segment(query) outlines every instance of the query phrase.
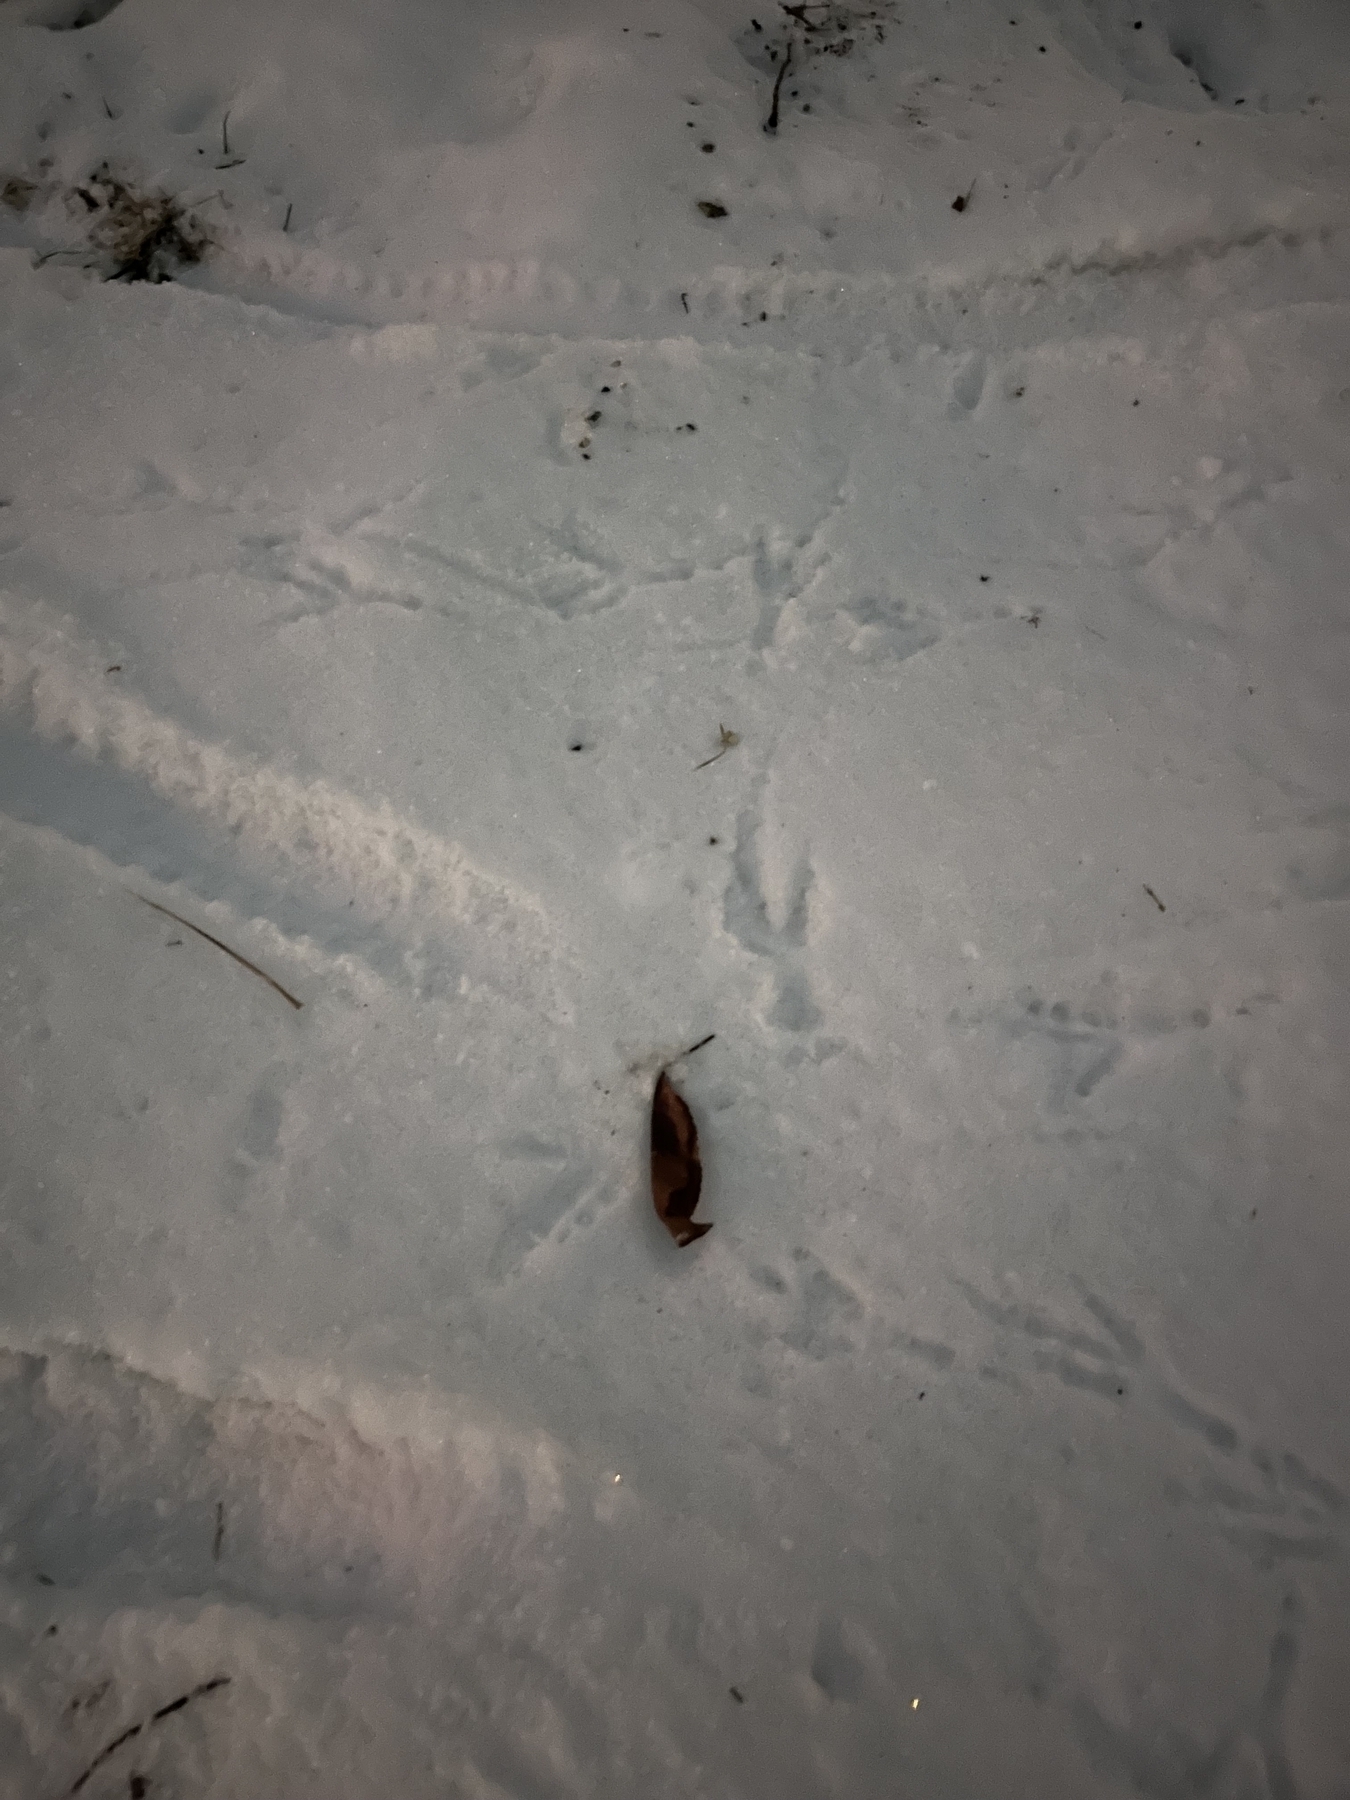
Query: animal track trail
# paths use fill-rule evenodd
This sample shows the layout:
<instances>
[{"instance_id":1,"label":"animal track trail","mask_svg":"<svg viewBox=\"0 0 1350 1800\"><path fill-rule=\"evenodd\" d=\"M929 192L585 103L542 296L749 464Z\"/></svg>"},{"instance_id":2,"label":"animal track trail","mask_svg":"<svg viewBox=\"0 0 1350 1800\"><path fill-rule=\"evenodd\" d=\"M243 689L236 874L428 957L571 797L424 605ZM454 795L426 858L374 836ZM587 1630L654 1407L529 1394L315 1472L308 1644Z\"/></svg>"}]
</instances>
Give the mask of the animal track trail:
<instances>
[{"instance_id":1,"label":"animal track trail","mask_svg":"<svg viewBox=\"0 0 1350 1800\"><path fill-rule=\"evenodd\" d=\"M593 1224L602 1199L601 1186L595 1181L594 1171L579 1163L564 1146L527 1143L522 1139L503 1148L509 1159L538 1167L542 1175L519 1202L510 1204L509 1214L489 1254L486 1269L488 1280L501 1286L521 1275L534 1255L562 1245L576 1232Z\"/></svg>"},{"instance_id":2,"label":"animal track trail","mask_svg":"<svg viewBox=\"0 0 1350 1800\"><path fill-rule=\"evenodd\" d=\"M1009 1021L1006 1030L1014 1042L1029 1040L1044 1052L1048 1077L1047 1105L1058 1114L1068 1110L1073 1100L1085 1100L1114 1069L1124 1051L1124 1038L1092 1009L1076 1015L1066 1003L1058 1000L1047 1007L1039 998L1028 1000L1024 1014Z\"/></svg>"},{"instance_id":3,"label":"animal track trail","mask_svg":"<svg viewBox=\"0 0 1350 1800\"><path fill-rule=\"evenodd\" d=\"M1023 988L1010 1002L991 1013L952 1011L948 1021L953 1027L992 1028L1004 1043L1022 1048L1020 1057L1000 1052L1001 1065L1020 1104L1028 1103L1028 1090L1040 1094L1039 1105L1056 1118L1072 1113L1078 1104L1090 1098L1121 1062L1130 1036L1120 1020L1121 997L1112 974L1091 988L1080 1006L1061 999L1047 1001L1032 987Z\"/></svg>"},{"instance_id":4,"label":"animal track trail","mask_svg":"<svg viewBox=\"0 0 1350 1800\"><path fill-rule=\"evenodd\" d=\"M1263 1569L1281 1562L1322 1562L1342 1554L1350 1498L1292 1451L1275 1452L1257 1443L1246 1444L1239 1425L1193 1398L1155 1368L1138 1327L1101 1297L1077 1283L1080 1305L1092 1325L1065 1323L1043 1308L986 1294L972 1283L954 1277L954 1283L975 1312L1001 1332L1030 1344L1027 1372L1118 1406L1139 1406L1190 1439L1204 1466L1198 1474L1168 1476L1164 1485L1168 1499L1177 1507L1197 1509L1222 1539Z\"/></svg>"},{"instance_id":5,"label":"animal track trail","mask_svg":"<svg viewBox=\"0 0 1350 1800\"><path fill-rule=\"evenodd\" d=\"M901 663L941 642L942 631L932 618L903 598L866 593L847 600L839 610L839 616L848 633L847 646L850 653L869 664Z\"/></svg>"},{"instance_id":6,"label":"animal track trail","mask_svg":"<svg viewBox=\"0 0 1350 1800\"><path fill-rule=\"evenodd\" d=\"M950 397L947 413L949 420L958 421L972 415L978 408L985 389L988 368L986 356L977 350L965 357L954 373L950 385Z\"/></svg>"},{"instance_id":7,"label":"animal track trail","mask_svg":"<svg viewBox=\"0 0 1350 1800\"><path fill-rule=\"evenodd\" d=\"M1113 135L1109 128L1102 126L1093 127L1074 125L1064 131L1057 152L1033 167L1028 173L1028 184L1032 191L1041 192L1055 185L1069 183L1081 177L1097 154Z\"/></svg>"},{"instance_id":8,"label":"animal track trail","mask_svg":"<svg viewBox=\"0 0 1350 1800\"><path fill-rule=\"evenodd\" d=\"M762 843L764 824L757 807L740 814L731 862L732 873L724 899L724 927L748 953L772 964L771 991L762 1014L767 1025L796 1035L809 1031L821 1021L804 962L812 933L811 909L816 873L805 850L774 884L765 871Z\"/></svg>"},{"instance_id":9,"label":"animal track trail","mask_svg":"<svg viewBox=\"0 0 1350 1800\"><path fill-rule=\"evenodd\" d=\"M761 1292L772 1297L768 1335L800 1355L818 1363L855 1351L865 1314L863 1303L853 1289L806 1249L795 1248L787 1272L763 1265L749 1270L750 1278Z\"/></svg>"}]
</instances>

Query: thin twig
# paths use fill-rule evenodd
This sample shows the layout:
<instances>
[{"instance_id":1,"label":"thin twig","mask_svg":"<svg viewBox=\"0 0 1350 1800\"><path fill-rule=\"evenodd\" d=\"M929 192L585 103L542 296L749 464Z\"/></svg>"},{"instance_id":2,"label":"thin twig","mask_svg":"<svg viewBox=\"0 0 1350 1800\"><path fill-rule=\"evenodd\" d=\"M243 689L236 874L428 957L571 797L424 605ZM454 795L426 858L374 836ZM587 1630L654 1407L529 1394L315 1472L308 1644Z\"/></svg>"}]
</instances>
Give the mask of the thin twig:
<instances>
[{"instance_id":1,"label":"thin twig","mask_svg":"<svg viewBox=\"0 0 1350 1800\"><path fill-rule=\"evenodd\" d=\"M215 1511L215 1527L213 1536L212 1553L213 1561L218 1562L220 1558L223 1546L225 1534L225 1511L223 1501L217 1501Z\"/></svg>"},{"instance_id":2,"label":"thin twig","mask_svg":"<svg viewBox=\"0 0 1350 1800\"><path fill-rule=\"evenodd\" d=\"M763 128L767 134L775 135L778 127L780 94L783 82L791 66L794 44L794 40L789 38L785 56L775 81L770 112Z\"/></svg>"},{"instance_id":3,"label":"thin twig","mask_svg":"<svg viewBox=\"0 0 1350 1800\"><path fill-rule=\"evenodd\" d=\"M227 157L231 155L228 137L228 119L230 114L227 108L222 120L222 156Z\"/></svg>"},{"instance_id":4,"label":"thin twig","mask_svg":"<svg viewBox=\"0 0 1350 1800\"><path fill-rule=\"evenodd\" d=\"M124 1744L140 1735L143 1731L180 1710L194 1700L230 1683L231 1677L221 1675L203 1683L154 1712L148 1720L139 1721L125 1730L115 1739L105 1746L70 1787L68 1794L73 1797L83 1788L93 1774Z\"/></svg>"},{"instance_id":5,"label":"thin twig","mask_svg":"<svg viewBox=\"0 0 1350 1800\"><path fill-rule=\"evenodd\" d=\"M716 1033L709 1033L703 1038L682 1052L675 1060L682 1060L690 1056L715 1039Z\"/></svg>"},{"instance_id":6,"label":"thin twig","mask_svg":"<svg viewBox=\"0 0 1350 1800\"><path fill-rule=\"evenodd\" d=\"M288 203L282 229L284 233L288 231L293 209L293 203Z\"/></svg>"},{"instance_id":7,"label":"thin twig","mask_svg":"<svg viewBox=\"0 0 1350 1800\"><path fill-rule=\"evenodd\" d=\"M1160 912L1166 912L1166 906L1150 886L1143 884L1145 893L1148 894L1158 908Z\"/></svg>"},{"instance_id":8,"label":"thin twig","mask_svg":"<svg viewBox=\"0 0 1350 1800\"><path fill-rule=\"evenodd\" d=\"M695 772L711 765L725 755L730 748L735 747L740 743L740 737L738 733L729 729L723 725L719 725L720 740L721 746L714 755L695 765Z\"/></svg>"},{"instance_id":9,"label":"thin twig","mask_svg":"<svg viewBox=\"0 0 1350 1800\"><path fill-rule=\"evenodd\" d=\"M129 890L144 903L207 941L224 952L241 966L261 979L297 1010L301 1009L303 1003L263 970L221 940L165 906L133 890Z\"/></svg>"}]
</instances>

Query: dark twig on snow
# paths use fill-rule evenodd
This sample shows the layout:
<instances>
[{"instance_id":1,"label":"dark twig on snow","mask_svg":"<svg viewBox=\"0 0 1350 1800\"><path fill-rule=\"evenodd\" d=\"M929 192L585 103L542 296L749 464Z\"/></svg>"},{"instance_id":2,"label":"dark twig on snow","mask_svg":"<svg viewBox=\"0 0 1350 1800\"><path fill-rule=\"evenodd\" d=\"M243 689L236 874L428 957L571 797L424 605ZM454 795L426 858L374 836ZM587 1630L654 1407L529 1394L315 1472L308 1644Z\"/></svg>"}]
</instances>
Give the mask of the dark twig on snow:
<instances>
[{"instance_id":1,"label":"dark twig on snow","mask_svg":"<svg viewBox=\"0 0 1350 1800\"><path fill-rule=\"evenodd\" d=\"M795 45L793 40L789 37L785 55L775 80L770 111L762 129L768 134L775 135L778 129L779 119L780 96L784 80L790 69Z\"/></svg>"},{"instance_id":2,"label":"dark twig on snow","mask_svg":"<svg viewBox=\"0 0 1350 1800\"><path fill-rule=\"evenodd\" d=\"M680 1061L690 1056L715 1039L716 1033L710 1033L681 1053L674 1061Z\"/></svg>"},{"instance_id":3,"label":"dark twig on snow","mask_svg":"<svg viewBox=\"0 0 1350 1800\"><path fill-rule=\"evenodd\" d=\"M221 940L170 909L136 892L135 897L221 950L239 965L257 976L289 1003L295 1010L300 1010L303 1003L263 970Z\"/></svg>"},{"instance_id":4,"label":"dark twig on snow","mask_svg":"<svg viewBox=\"0 0 1350 1800\"><path fill-rule=\"evenodd\" d=\"M740 742L739 734L723 725L719 725L720 748L714 755L695 765L695 772L709 766L726 754L729 749L737 746Z\"/></svg>"},{"instance_id":5,"label":"dark twig on snow","mask_svg":"<svg viewBox=\"0 0 1350 1800\"><path fill-rule=\"evenodd\" d=\"M69 1797L79 1793L97 1770L103 1766L124 1744L140 1736L146 1730L187 1706L191 1702L230 1683L232 1677L221 1675L203 1683L157 1710L146 1720L141 1720L129 1727L103 1748L74 1782L68 1791Z\"/></svg>"},{"instance_id":6,"label":"dark twig on snow","mask_svg":"<svg viewBox=\"0 0 1350 1800\"><path fill-rule=\"evenodd\" d=\"M222 119L222 156L228 158L231 154L228 136L228 119L230 115L228 108Z\"/></svg>"}]
</instances>

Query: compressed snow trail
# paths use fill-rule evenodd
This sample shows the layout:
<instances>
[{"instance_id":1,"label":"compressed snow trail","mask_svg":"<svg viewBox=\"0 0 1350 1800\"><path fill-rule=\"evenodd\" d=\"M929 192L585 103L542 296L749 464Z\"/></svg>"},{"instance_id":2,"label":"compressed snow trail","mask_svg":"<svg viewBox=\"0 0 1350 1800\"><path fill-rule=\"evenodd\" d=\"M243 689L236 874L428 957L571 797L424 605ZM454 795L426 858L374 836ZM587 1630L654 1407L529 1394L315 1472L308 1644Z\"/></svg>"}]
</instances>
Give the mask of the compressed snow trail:
<instances>
[{"instance_id":1,"label":"compressed snow trail","mask_svg":"<svg viewBox=\"0 0 1350 1800\"><path fill-rule=\"evenodd\" d=\"M1347 1150L1347 288L1345 20L1316 0L1273 20L1186 3L830 7L816 29L731 5L342 0L324 11L241 0L185 18L171 0L9 0L0 17L0 767L0 1796L127 1794L869 1800L874 1794L1329 1797L1350 1790L1343 1673L1350 1648ZM195 206L214 247L164 285L106 283L92 172L101 162ZM710 1236L679 1252L651 1212L643 1152L656 1070L713 1032L673 1073L700 1123ZM193 921L301 999L298 1009L137 894ZM776 136L762 129L788 39L795 59Z\"/></svg>"}]
</instances>

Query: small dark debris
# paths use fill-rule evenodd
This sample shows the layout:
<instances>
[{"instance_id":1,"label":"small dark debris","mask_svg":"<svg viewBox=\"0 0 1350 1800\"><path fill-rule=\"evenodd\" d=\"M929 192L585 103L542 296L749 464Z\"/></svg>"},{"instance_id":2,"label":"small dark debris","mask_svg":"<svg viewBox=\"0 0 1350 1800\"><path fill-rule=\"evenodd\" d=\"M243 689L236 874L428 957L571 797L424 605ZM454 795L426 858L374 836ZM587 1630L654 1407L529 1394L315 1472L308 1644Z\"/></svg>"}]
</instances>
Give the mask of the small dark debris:
<instances>
[{"instance_id":1,"label":"small dark debris","mask_svg":"<svg viewBox=\"0 0 1350 1800\"><path fill-rule=\"evenodd\" d=\"M711 219L722 218L728 216L728 209L719 202L706 200L697 201L697 210L705 217Z\"/></svg>"},{"instance_id":2,"label":"small dark debris","mask_svg":"<svg viewBox=\"0 0 1350 1800\"><path fill-rule=\"evenodd\" d=\"M59 1627L55 1622L47 1626L43 1633L44 1638L57 1635L59 1631Z\"/></svg>"},{"instance_id":3,"label":"small dark debris","mask_svg":"<svg viewBox=\"0 0 1350 1800\"><path fill-rule=\"evenodd\" d=\"M768 318L767 311L761 311L759 315L760 322L767 322Z\"/></svg>"},{"instance_id":4,"label":"small dark debris","mask_svg":"<svg viewBox=\"0 0 1350 1800\"><path fill-rule=\"evenodd\" d=\"M180 938L175 938L166 941L165 947L182 947L185 941Z\"/></svg>"},{"instance_id":5,"label":"small dark debris","mask_svg":"<svg viewBox=\"0 0 1350 1800\"><path fill-rule=\"evenodd\" d=\"M978 580L982 583L989 583L990 577L986 574L981 574Z\"/></svg>"},{"instance_id":6,"label":"small dark debris","mask_svg":"<svg viewBox=\"0 0 1350 1800\"><path fill-rule=\"evenodd\" d=\"M1020 398L1024 396L1026 391L1025 385L1018 385L1013 391L1013 398Z\"/></svg>"},{"instance_id":7,"label":"small dark debris","mask_svg":"<svg viewBox=\"0 0 1350 1800\"><path fill-rule=\"evenodd\" d=\"M692 422L686 422L685 426L685 430L692 433L697 431L697 426Z\"/></svg>"},{"instance_id":8,"label":"small dark debris","mask_svg":"<svg viewBox=\"0 0 1350 1800\"><path fill-rule=\"evenodd\" d=\"M964 193L957 196L951 203L952 210L958 213L962 213L969 207L975 188L975 184L973 181L970 186Z\"/></svg>"},{"instance_id":9,"label":"small dark debris","mask_svg":"<svg viewBox=\"0 0 1350 1800\"><path fill-rule=\"evenodd\" d=\"M1034 629L1038 629L1042 615L1039 613L1033 613L1027 617L1027 623L1031 625Z\"/></svg>"},{"instance_id":10,"label":"small dark debris","mask_svg":"<svg viewBox=\"0 0 1350 1800\"><path fill-rule=\"evenodd\" d=\"M37 1572L35 1578L39 1584L50 1588L56 1585L54 1579L42 1572Z\"/></svg>"},{"instance_id":11,"label":"small dark debris","mask_svg":"<svg viewBox=\"0 0 1350 1800\"><path fill-rule=\"evenodd\" d=\"M701 153L708 154L713 153L716 148L715 144L711 142L705 142L700 145Z\"/></svg>"},{"instance_id":12,"label":"small dark debris","mask_svg":"<svg viewBox=\"0 0 1350 1800\"><path fill-rule=\"evenodd\" d=\"M601 411L597 409L586 415L586 423L593 424L598 423L602 417Z\"/></svg>"},{"instance_id":13,"label":"small dark debris","mask_svg":"<svg viewBox=\"0 0 1350 1800\"><path fill-rule=\"evenodd\" d=\"M217 1501L215 1508L215 1522L212 1546L212 1558L214 1562L219 1562L223 1547L225 1535L225 1511L223 1502Z\"/></svg>"},{"instance_id":14,"label":"small dark debris","mask_svg":"<svg viewBox=\"0 0 1350 1800\"><path fill-rule=\"evenodd\" d=\"M110 256L113 265L106 279L158 283L172 279L180 267L200 263L211 241L200 221L169 195L157 190L137 190L114 174L106 162L95 171L86 186L72 190L98 217L90 228L91 242Z\"/></svg>"},{"instance_id":15,"label":"small dark debris","mask_svg":"<svg viewBox=\"0 0 1350 1800\"><path fill-rule=\"evenodd\" d=\"M608 385L603 385L600 389L601 394L607 394L611 392L611 387Z\"/></svg>"},{"instance_id":16,"label":"small dark debris","mask_svg":"<svg viewBox=\"0 0 1350 1800\"><path fill-rule=\"evenodd\" d=\"M683 308L687 315L690 310L688 300L688 295L687 291L682 291L680 296Z\"/></svg>"},{"instance_id":17,"label":"small dark debris","mask_svg":"<svg viewBox=\"0 0 1350 1800\"><path fill-rule=\"evenodd\" d=\"M745 1704L745 1698L743 1694L737 1687L733 1685L728 1690L731 1697L739 1704Z\"/></svg>"},{"instance_id":18,"label":"small dark debris","mask_svg":"<svg viewBox=\"0 0 1350 1800\"><path fill-rule=\"evenodd\" d=\"M568 749L573 753L579 753L583 751L585 747L583 742L579 741L569 744Z\"/></svg>"},{"instance_id":19,"label":"small dark debris","mask_svg":"<svg viewBox=\"0 0 1350 1800\"><path fill-rule=\"evenodd\" d=\"M717 846L720 841L718 837L714 835L709 835L708 842L709 846Z\"/></svg>"},{"instance_id":20,"label":"small dark debris","mask_svg":"<svg viewBox=\"0 0 1350 1800\"><path fill-rule=\"evenodd\" d=\"M293 210L293 203L288 203L282 228L283 232L288 232Z\"/></svg>"},{"instance_id":21,"label":"small dark debris","mask_svg":"<svg viewBox=\"0 0 1350 1800\"><path fill-rule=\"evenodd\" d=\"M150 1786L150 1778L134 1773L129 1777L129 1800L143 1800L147 1794Z\"/></svg>"},{"instance_id":22,"label":"small dark debris","mask_svg":"<svg viewBox=\"0 0 1350 1800\"><path fill-rule=\"evenodd\" d=\"M118 663L107 666L105 673L110 674L122 671L123 665Z\"/></svg>"},{"instance_id":23,"label":"small dark debris","mask_svg":"<svg viewBox=\"0 0 1350 1800\"><path fill-rule=\"evenodd\" d=\"M1145 883L1143 890L1154 902L1160 912L1166 912L1166 907L1152 888Z\"/></svg>"}]
</instances>

